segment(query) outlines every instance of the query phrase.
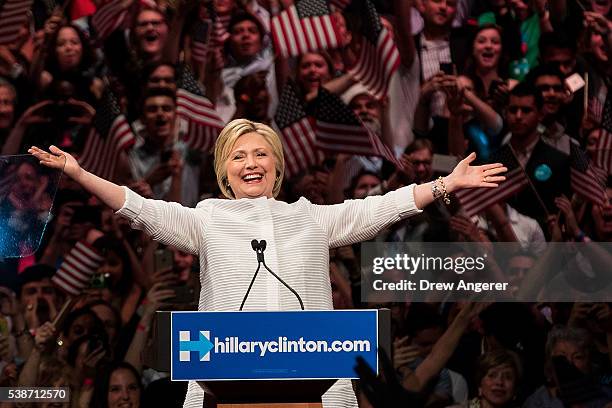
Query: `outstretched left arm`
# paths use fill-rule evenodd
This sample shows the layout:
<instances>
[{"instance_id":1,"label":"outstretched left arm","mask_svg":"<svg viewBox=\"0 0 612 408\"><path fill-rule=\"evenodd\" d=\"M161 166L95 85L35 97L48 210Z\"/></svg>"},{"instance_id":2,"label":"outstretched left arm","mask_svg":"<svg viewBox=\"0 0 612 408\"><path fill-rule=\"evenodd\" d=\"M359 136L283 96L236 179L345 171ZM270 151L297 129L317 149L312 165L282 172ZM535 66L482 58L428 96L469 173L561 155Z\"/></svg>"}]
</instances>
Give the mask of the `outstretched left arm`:
<instances>
[{"instance_id":1,"label":"outstretched left arm","mask_svg":"<svg viewBox=\"0 0 612 408\"><path fill-rule=\"evenodd\" d=\"M443 178L443 185L439 180L419 185L411 185L389 192L383 196L370 196L360 200L348 200L340 204L330 205L313 205L308 203L307 208L313 219L326 233L329 238L330 247L344 246L370 239L377 235L383 229L403 219L419 213L426 206L443 195L445 186L447 194L463 188L484 187L496 187L498 182L503 181L504 177L498 175L507 170L501 163L478 166L469 166L475 160L476 154L472 154L460 162L449 176ZM433 190L434 183L441 194L434 197Z\"/></svg>"}]
</instances>

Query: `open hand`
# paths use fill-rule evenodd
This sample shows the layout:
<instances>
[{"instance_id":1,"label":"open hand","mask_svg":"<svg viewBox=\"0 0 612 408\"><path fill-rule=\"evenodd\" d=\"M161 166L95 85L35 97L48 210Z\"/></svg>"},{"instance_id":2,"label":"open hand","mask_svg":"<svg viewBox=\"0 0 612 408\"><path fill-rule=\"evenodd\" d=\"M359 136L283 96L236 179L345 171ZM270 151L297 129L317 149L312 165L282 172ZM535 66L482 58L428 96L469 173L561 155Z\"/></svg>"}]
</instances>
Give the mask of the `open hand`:
<instances>
[{"instance_id":1,"label":"open hand","mask_svg":"<svg viewBox=\"0 0 612 408\"><path fill-rule=\"evenodd\" d=\"M37 158L40 162L44 166L60 170L63 170L66 175L73 179L77 179L82 171L82 169L76 159L71 155L52 145L47 152L35 146L31 147L28 152Z\"/></svg>"},{"instance_id":2,"label":"open hand","mask_svg":"<svg viewBox=\"0 0 612 408\"><path fill-rule=\"evenodd\" d=\"M474 166L469 165L476 159L476 154L472 153L468 156L459 162L451 174L448 176L449 182L446 186L453 190L457 190L465 188L488 187L497 187L499 182L505 181L505 176L500 176L508 169L501 163L496 163Z\"/></svg>"}]
</instances>

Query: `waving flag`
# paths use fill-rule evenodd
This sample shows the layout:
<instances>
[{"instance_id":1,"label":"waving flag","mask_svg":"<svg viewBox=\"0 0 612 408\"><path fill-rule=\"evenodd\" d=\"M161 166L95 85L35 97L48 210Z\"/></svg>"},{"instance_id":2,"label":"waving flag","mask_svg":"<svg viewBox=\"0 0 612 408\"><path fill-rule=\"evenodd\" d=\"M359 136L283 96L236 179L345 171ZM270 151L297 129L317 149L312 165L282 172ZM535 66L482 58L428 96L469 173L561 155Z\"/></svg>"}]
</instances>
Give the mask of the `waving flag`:
<instances>
[{"instance_id":1,"label":"waving flag","mask_svg":"<svg viewBox=\"0 0 612 408\"><path fill-rule=\"evenodd\" d=\"M211 42L212 46L222 46L229 37L230 35L228 31L229 25L232 16L231 12L230 14L221 15L217 14L214 5L214 1L210 1L206 3L206 8L208 16L213 25L212 29Z\"/></svg>"},{"instance_id":2,"label":"waving flag","mask_svg":"<svg viewBox=\"0 0 612 408\"><path fill-rule=\"evenodd\" d=\"M520 191L529 184L526 173L521 166L509 145L505 145L491 155L488 162L493 163L501 162L508 170L505 175L506 179L500 183L497 188L477 188L460 190L456 193L456 197L464 210L469 217L475 216L488 207L499 202L504 200Z\"/></svg>"},{"instance_id":3,"label":"waving flag","mask_svg":"<svg viewBox=\"0 0 612 408\"><path fill-rule=\"evenodd\" d=\"M33 0L5 0L0 2L0 45L10 44L16 41L19 35L19 31L27 21L28 12L32 6Z\"/></svg>"},{"instance_id":4,"label":"waving flag","mask_svg":"<svg viewBox=\"0 0 612 408\"><path fill-rule=\"evenodd\" d=\"M393 151L385 145L378 135L368 129L364 124L344 102L337 96L321 88L317 95L316 123L317 146L323 150L331 152L356 154L368 156L381 156L397 164Z\"/></svg>"},{"instance_id":5,"label":"waving flag","mask_svg":"<svg viewBox=\"0 0 612 408\"><path fill-rule=\"evenodd\" d=\"M99 104L94 121L94 125L87 137L86 143L81 154L78 159L81 166L87 170L105 179L111 179L113 178L118 157L122 151L126 150L133 145L135 141L135 137L129 124L126 118L121 112L117 101L113 93L107 90L104 94Z\"/></svg>"},{"instance_id":6,"label":"waving flag","mask_svg":"<svg viewBox=\"0 0 612 408\"><path fill-rule=\"evenodd\" d=\"M189 130L185 139L186 143L193 149L208 152L213 148L217 136L222 128L224 127L224 123L217 114L211 101L205 97L192 73L186 68L182 73L178 86L177 95L177 115L185 119L189 122Z\"/></svg>"},{"instance_id":7,"label":"waving flag","mask_svg":"<svg viewBox=\"0 0 612 408\"><path fill-rule=\"evenodd\" d=\"M361 48L355 65L347 70L370 91L376 98L381 98L386 95L392 75L398 69L400 62L400 57L399 52L393 40L392 35L382 24L374 6L369 0L361 0L361 4L359 8L363 13L360 15L361 21L359 33L362 37Z\"/></svg>"},{"instance_id":8,"label":"waving flag","mask_svg":"<svg viewBox=\"0 0 612 408\"><path fill-rule=\"evenodd\" d=\"M324 49L332 49L340 46L339 33L335 22L330 15L329 4L324 0L301 0L288 9L273 17L271 23L271 29L275 48L281 55L294 57L309 52L313 52Z\"/></svg>"},{"instance_id":9,"label":"waving flag","mask_svg":"<svg viewBox=\"0 0 612 408\"><path fill-rule=\"evenodd\" d=\"M51 280L57 286L63 290L69 295L76 296L80 294L82 290L89 286L92 277L104 261L104 257L99 252L84 241L80 241L70 251Z\"/></svg>"},{"instance_id":10,"label":"waving flag","mask_svg":"<svg viewBox=\"0 0 612 408\"><path fill-rule=\"evenodd\" d=\"M193 60L199 63L204 63L206 61L210 43L211 26L212 24L211 20L202 20L198 19L193 26L191 39L192 43L191 51Z\"/></svg>"},{"instance_id":11,"label":"waving flag","mask_svg":"<svg viewBox=\"0 0 612 408\"><path fill-rule=\"evenodd\" d=\"M277 111L275 117L275 121L283 137L283 142L285 155L286 173L290 177L320 162L321 155L316 146L315 133L313 126L312 119L308 117L297 94L296 86L291 80L284 87L280 97Z\"/></svg>"},{"instance_id":12,"label":"waving flag","mask_svg":"<svg viewBox=\"0 0 612 408\"><path fill-rule=\"evenodd\" d=\"M607 175L605 171L591 164L587 155L576 143L570 143L570 164L571 168L570 179L571 188L577 194L596 205L603 205L607 200L605 188Z\"/></svg>"},{"instance_id":13,"label":"waving flag","mask_svg":"<svg viewBox=\"0 0 612 408\"><path fill-rule=\"evenodd\" d=\"M612 133L602 128L599 132L600 132L595 149L595 165L603 170L607 171L607 174L612 174Z\"/></svg>"},{"instance_id":14,"label":"waving flag","mask_svg":"<svg viewBox=\"0 0 612 408\"><path fill-rule=\"evenodd\" d=\"M100 40L104 40L118 28L123 27L127 24L127 18L130 4L124 0L112 0L99 7L91 18L91 24Z\"/></svg>"}]
</instances>

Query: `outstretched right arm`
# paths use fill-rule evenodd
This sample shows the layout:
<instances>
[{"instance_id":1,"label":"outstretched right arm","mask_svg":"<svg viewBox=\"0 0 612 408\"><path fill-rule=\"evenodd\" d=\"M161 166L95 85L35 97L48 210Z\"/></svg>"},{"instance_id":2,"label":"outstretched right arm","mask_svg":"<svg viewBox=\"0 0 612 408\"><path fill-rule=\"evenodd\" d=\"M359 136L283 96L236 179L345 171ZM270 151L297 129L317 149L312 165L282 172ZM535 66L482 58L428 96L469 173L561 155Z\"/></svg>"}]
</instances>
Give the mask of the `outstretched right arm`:
<instances>
[{"instance_id":1,"label":"outstretched right arm","mask_svg":"<svg viewBox=\"0 0 612 408\"><path fill-rule=\"evenodd\" d=\"M64 152L55 146L50 146L49 153L37 147L33 146L27 151L38 159L42 165L52 168L63 170L66 175L81 185L86 190L100 199L105 204L116 211L122 208L126 200L126 196L124 188L107 180L101 178L83 169L72 155Z\"/></svg>"},{"instance_id":2,"label":"outstretched right arm","mask_svg":"<svg viewBox=\"0 0 612 408\"><path fill-rule=\"evenodd\" d=\"M101 178L81 168L77 161L69 154L62 151L54 146L50 146L50 154L34 146L28 151L39 159L41 164L51 168L64 169L64 173L77 182L85 189L124 218L128 219L132 228L144 231L157 241L167 245L171 245L191 254L198 254L201 247L205 221L205 209L196 209L184 207L177 203L170 203L159 200L146 199L126 188Z\"/></svg>"}]
</instances>

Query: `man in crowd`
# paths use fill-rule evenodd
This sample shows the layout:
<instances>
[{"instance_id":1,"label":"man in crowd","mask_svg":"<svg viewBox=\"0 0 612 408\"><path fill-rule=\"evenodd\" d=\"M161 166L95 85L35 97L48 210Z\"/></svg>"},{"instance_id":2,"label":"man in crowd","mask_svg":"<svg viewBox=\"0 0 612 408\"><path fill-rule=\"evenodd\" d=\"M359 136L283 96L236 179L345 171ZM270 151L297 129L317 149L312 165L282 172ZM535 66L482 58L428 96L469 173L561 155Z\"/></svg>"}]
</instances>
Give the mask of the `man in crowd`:
<instances>
[{"instance_id":1,"label":"man in crowd","mask_svg":"<svg viewBox=\"0 0 612 408\"><path fill-rule=\"evenodd\" d=\"M538 220L541 224L548 214L556 212L554 199L562 194L569 195L570 187L570 177L569 156L543 141L539 125L543 115L543 103L541 95L531 86L527 84L519 84L511 92L506 114L506 119L510 133L506 137L504 144L509 142L519 163L524 169L529 180L530 184L511 200L510 204L520 212Z\"/></svg>"}]
</instances>

